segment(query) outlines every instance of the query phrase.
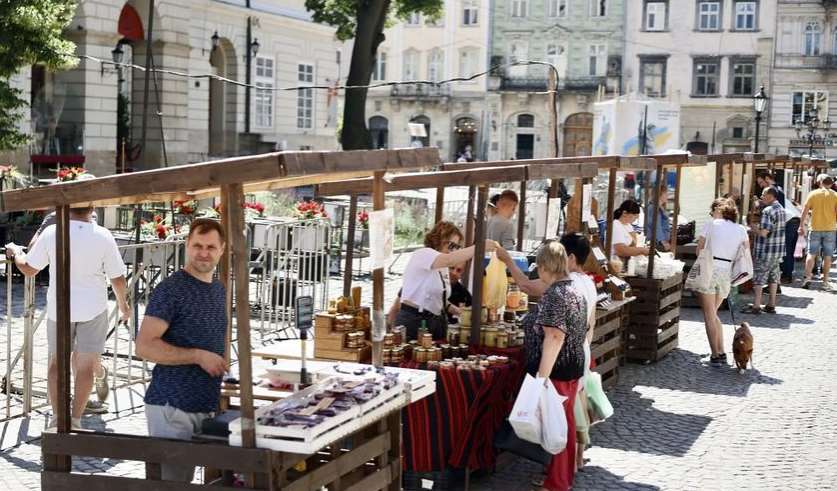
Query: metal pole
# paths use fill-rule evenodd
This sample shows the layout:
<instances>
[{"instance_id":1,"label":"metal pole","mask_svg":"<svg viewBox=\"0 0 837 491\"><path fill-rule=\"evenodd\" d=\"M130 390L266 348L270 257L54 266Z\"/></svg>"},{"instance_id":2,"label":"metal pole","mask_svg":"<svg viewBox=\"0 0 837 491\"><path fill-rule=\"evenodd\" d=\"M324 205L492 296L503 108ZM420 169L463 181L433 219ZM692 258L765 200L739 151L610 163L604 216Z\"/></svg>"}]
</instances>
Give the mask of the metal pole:
<instances>
[{"instance_id":1,"label":"metal pole","mask_svg":"<svg viewBox=\"0 0 837 491\"><path fill-rule=\"evenodd\" d=\"M658 223L660 210L659 197L661 189L663 174L663 166L658 163L656 171L656 177L654 185L653 199L655 205L651 225L652 223L647 273L647 278L653 278L654 261L656 253L656 243L657 239L656 228ZM646 206L646 223L648 219L647 213L649 208Z\"/></svg>"},{"instance_id":2,"label":"metal pole","mask_svg":"<svg viewBox=\"0 0 837 491\"><path fill-rule=\"evenodd\" d=\"M605 253L608 259L611 259L612 238L613 222L613 218L615 203L615 189L617 173L617 169L613 167L609 169L608 194L606 224L606 228Z\"/></svg>"},{"instance_id":3,"label":"metal pole","mask_svg":"<svg viewBox=\"0 0 837 491\"><path fill-rule=\"evenodd\" d=\"M251 127L251 75L252 53L251 47L252 39L252 17L248 16L247 18L245 56L246 58L245 77L246 84L245 87L245 133L250 133Z\"/></svg>"},{"instance_id":4,"label":"metal pole","mask_svg":"<svg viewBox=\"0 0 837 491\"><path fill-rule=\"evenodd\" d=\"M346 242L346 255L344 271L343 290L343 296L349 297L351 293L351 288L353 269L353 261L355 242L356 223L357 213L357 203L358 199L356 194L352 194L350 198L348 224L348 228Z\"/></svg>"},{"instance_id":5,"label":"metal pole","mask_svg":"<svg viewBox=\"0 0 837 491\"><path fill-rule=\"evenodd\" d=\"M144 76L144 84L143 109L141 127L141 149L144 159L144 168L148 170L149 166L147 147L147 128L149 101L150 83L152 63L152 46L154 13L154 0L149 0L148 21L147 20L148 28L146 32L146 70Z\"/></svg>"},{"instance_id":6,"label":"metal pole","mask_svg":"<svg viewBox=\"0 0 837 491\"><path fill-rule=\"evenodd\" d=\"M671 251L676 259L678 227L678 219L680 211L680 194L681 188L682 166L678 164L676 170L676 177L674 195L674 214L672 223L670 243L671 247Z\"/></svg>"},{"instance_id":7,"label":"metal pole","mask_svg":"<svg viewBox=\"0 0 837 491\"><path fill-rule=\"evenodd\" d=\"M372 352L372 357L373 365L377 367L383 366L382 359L383 338L385 332L384 309L384 268L380 267L372 270L373 290L373 302L372 315L373 319ZM383 176L384 176L384 171L377 171L374 173L373 188L373 209L376 211L385 209L385 200Z\"/></svg>"},{"instance_id":8,"label":"metal pole","mask_svg":"<svg viewBox=\"0 0 837 491\"><path fill-rule=\"evenodd\" d=\"M759 153L759 134L760 130L761 112L756 112L755 123L755 136L754 149L754 153Z\"/></svg>"}]
</instances>

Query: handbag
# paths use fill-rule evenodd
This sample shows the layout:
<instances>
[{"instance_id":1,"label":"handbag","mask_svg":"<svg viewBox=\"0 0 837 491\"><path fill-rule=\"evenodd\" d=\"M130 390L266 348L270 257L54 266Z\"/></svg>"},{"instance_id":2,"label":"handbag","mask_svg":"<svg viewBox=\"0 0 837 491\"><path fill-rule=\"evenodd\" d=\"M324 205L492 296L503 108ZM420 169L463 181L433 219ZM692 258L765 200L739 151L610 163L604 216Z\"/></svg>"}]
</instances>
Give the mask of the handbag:
<instances>
[{"instance_id":1,"label":"handbag","mask_svg":"<svg viewBox=\"0 0 837 491\"><path fill-rule=\"evenodd\" d=\"M685 282L685 288L698 291L705 291L709 289L711 282L714 268L712 251L710 245L711 227L707 233L707 236L703 248L700 252L695 262L690 269Z\"/></svg>"},{"instance_id":2,"label":"handbag","mask_svg":"<svg viewBox=\"0 0 837 491\"><path fill-rule=\"evenodd\" d=\"M746 241L741 243L731 269L732 286L738 286L752 279L754 272L754 267L751 254L749 249L746 245Z\"/></svg>"},{"instance_id":3,"label":"handbag","mask_svg":"<svg viewBox=\"0 0 837 491\"><path fill-rule=\"evenodd\" d=\"M526 441L518 437L508 421L504 421L495 434L493 441L494 447L500 451L506 451L518 456L545 466L548 466L554 456L542 448L539 444Z\"/></svg>"},{"instance_id":4,"label":"handbag","mask_svg":"<svg viewBox=\"0 0 837 491\"><path fill-rule=\"evenodd\" d=\"M595 421L602 421L613 415L614 410L602 387L601 376L598 372L590 372L585 378L585 391L587 395L588 404L595 417Z\"/></svg>"}]
</instances>

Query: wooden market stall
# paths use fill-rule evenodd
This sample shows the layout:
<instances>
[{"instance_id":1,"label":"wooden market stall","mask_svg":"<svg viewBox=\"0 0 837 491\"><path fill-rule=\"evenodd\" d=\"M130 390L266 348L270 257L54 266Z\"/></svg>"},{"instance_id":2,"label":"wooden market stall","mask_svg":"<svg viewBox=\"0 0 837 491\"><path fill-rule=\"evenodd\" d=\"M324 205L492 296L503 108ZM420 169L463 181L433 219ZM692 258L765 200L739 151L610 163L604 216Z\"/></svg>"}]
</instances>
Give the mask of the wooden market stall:
<instances>
[{"instance_id":1,"label":"wooden market stall","mask_svg":"<svg viewBox=\"0 0 837 491\"><path fill-rule=\"evenodd\" d=\"M99 206L205 198L220 195L224 209L221 221L229 239L218 273L227 287L228 329L225 355L229 361L233 312L236 320L239 381L252 382L249 308L233 309L233 305L249 305L248 262L250 257L244 230L244 193L314 184L327 180L374 175L379 183L384 172L438 165L437 149L395 150L335 152L282 152L217 161L4 192L0 196L0 209L4 212L56 208L57 220L56 267L58 395L57 431L43 433L42 446L44 469L41 475L42 489L149 489L149 482L133 478L72 473L72 456L82 456L146 462L146 479L158 480L153 489L192 489L192 484L160 481L161 463L227 470L218 486L231 490L231 470L245 475L248 487L263 489L314 489L330 483L353 489L400 489L401 463L400 409L408 404L409 394L393 393L389 400L343 426L333 440L319 440L329 445L327 454L314 455L319 448L296 446L309 452L289 452L260 448L265 428L255 421L253 383L241 383L234 393L240 401L238 448L225 441L180 441L132 435L72 430L70 416L70 249L70 207ZM375 276L376 293L382 293L382 277Z\"/></svg>"}]
</instances>

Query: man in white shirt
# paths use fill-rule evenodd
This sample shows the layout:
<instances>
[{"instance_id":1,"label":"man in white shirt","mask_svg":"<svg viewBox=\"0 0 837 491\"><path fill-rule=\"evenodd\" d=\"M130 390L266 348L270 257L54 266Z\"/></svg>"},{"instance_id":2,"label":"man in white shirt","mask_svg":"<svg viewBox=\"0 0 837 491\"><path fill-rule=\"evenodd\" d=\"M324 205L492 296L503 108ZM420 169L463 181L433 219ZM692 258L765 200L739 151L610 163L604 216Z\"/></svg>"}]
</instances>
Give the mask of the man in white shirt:
<instances>
[{"instance_id":1,"label":"man in white shirt","mask_svg":"<svg viewBox=\"0 0 837 491\"><path fill-rule=\"evenodd\" d=\"M71 414L73 428L80 428L82 415L93 387L95 369L98 364L99 355L103 352L108 328L108 293L105 278L111 281L122 318L126 320L130 317L130 307L126 299L125 267L114 238L109 230L90 222L93 207L70 209L70 275L71 299L70 312L73 371L75 375L74 394ZM7 256L13 259L22 273L27 276L33 276L51 264L55 264L56 226L50 225L44 229L28 254L23 253L22 248L14 244L7 245ZM57 409L57 383L58 369L55 356L57 349L56 302L55 284L56 280L56 267L49 270L50 277L47 306L47 331L49 356L48 381L49 398L53 408L53 418L50 426L54 426Z\"/></svg>"}]
</instances>

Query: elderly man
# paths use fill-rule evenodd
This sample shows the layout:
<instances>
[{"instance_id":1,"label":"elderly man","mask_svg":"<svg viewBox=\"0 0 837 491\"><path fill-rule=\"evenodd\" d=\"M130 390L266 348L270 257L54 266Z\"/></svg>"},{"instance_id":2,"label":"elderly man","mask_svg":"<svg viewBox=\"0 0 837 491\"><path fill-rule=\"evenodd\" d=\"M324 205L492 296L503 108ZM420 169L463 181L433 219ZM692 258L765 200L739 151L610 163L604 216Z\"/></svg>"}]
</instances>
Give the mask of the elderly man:
<instances>
[{"instance_id":1,"label":"elderly man","mask_svg":"<svg viewBox=\"0 0 837 491\"><path fill-rule=\"evenodd\" d=\"M832 177L826 174L822 174L817 178L820 188L808 194L803 208L799 230L799 235L804 235L806 231L806 224L810 215L811 222L808 237L808 253L805 265L805 275L801 288L809 288L816 258L821 252L823 264L823 290L830 291L829 273L835 246L837 227L837 193L831 189L833 182Z\"/></svg>"},{"instance_id":2,"label":"elderly man","mask_svg":"<svg viewBox=\"0 0 837 491\"><path fill-rule=\"evenodd\" d=\"M150 436L186 440L199 433L203 420L209 418L219 405L221 378L227 370L225 359L225 339L227 326L225 285L213 277L214 270L221 258L225 247L225 236L219 222L209 219L197 219L192 222L186 244L186 259L184 268L161 282L152 293L136 342L137 355L156 364L153 370L151 383L145 396L147 424ZM195 468L162 465L162 479L191 482Z\"/></svg>"},{"instance_id":3,"label":"elderly man","mask_svg":"<svg viewBox=\"0 0 837 491\"><path fill-rule=\"evenodd\" d=\"M753 280L754 302L744 309L744 313L758 314L762 313L762 294L764 285L768 285L769 291L769 299L763 311L768 313L775 314L777 288L780 278L780 265L785 255L785 225L786 221L784 209L779 202L779 193L775 187L766 187L762 194L762 201L764 205L761 212L761 219L758 226L754 231L756 235L754 262L755 263Z\"/></svg>"},{"instance_id":4,"label":"elderly man","mask_svg":"<svg viewBox=\"0 0 837 491\"><path fill-rule=\"evenodd\" d=\"M81 417L87 404L94 382L94 373L99 364L99 358L104 349L108 327L108 293L105 278L110 279L122 318L126 321L130 316L130 307L126 299L125 267L113 235L107 229L91 222L92 207L70 209L70 277L71 295L70 316L73 359L72 363L75 375L74 395L71 414L73 428L81 428ZM13 244L7 245L7 255L14 258L16 264L24 275L33 276L50 264L55 264L56 225L49 225L42 232L27 255L22 252L22 248ZM50 402L53 406L53 415L57 414L57 383L58 369L55 355L57 348L55 268L50 268L47 309L48 313L47 331L49 356L48 373L48 390ZM54 416L49 426L55 426Z\"/></svg>"}]
</instances>

